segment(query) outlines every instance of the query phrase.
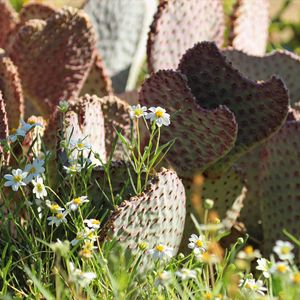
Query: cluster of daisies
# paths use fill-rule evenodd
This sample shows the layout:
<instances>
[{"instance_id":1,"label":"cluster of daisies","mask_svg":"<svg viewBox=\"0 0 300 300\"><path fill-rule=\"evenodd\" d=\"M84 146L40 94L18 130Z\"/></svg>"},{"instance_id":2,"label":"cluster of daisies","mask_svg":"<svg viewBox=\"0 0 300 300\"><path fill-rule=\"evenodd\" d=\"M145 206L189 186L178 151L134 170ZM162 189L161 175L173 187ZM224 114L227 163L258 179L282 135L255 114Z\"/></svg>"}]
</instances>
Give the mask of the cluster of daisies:
<instances>
[{"instance_id":1,"label":"cluster of daisies","mask_svg":"<svg viewBox=\"0 0 300 300\"><path fill-rule=\"evenodd\" d=\"M131 106L130 111L130 116L132 119L137 118L137 119L142 118L149 119L151 123L152 122L155 122L158 127L161 127L162 125L167 126L171 125L170 124L170 116L166 111L164 108L158 107L150 107L149 110L146 106L142 106L140 104Z\"/></svg>"}]
</instances>

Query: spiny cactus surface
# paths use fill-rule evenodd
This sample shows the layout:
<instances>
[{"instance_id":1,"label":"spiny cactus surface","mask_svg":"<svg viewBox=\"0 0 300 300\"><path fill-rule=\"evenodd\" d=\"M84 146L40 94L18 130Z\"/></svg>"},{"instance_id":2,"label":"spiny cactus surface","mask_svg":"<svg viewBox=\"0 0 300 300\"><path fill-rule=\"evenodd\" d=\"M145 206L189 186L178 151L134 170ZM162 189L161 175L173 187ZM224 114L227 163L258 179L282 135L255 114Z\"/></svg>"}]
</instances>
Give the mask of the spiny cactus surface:
<instances>
[{"instance_id":1,"label":"spiny cactus surface","mask_svg":"<svg viewBox=\"0 0 300 300\"><path fill-rule=\"evenodd\" d=\"M173 254L177 253L182 236L185 219L185 192L182 182L174 171L164 169L159 172L149 184L145 192L138 196L130 198L129 201L124 201L116 211L111 216L104 228L100 234L100 241L109 238L113 238L126 248L131 250L133 253L137 253L139 243L146 242L150 249L161 243L173 249Z\"/></svg>"},{"instance_id":2,"label":"spiny cactus surface","mask_svg":"<svg viewBox=\"0 0 300 300\"><path fill-rule=\"evenodd\" d=\"M7 117L5 109L5 105L1 91L0 92L0 141L6 139L8 135L8 124ZM6 163L5 162L9 159L5 156L4 158L3 150L1 144L0 145L0 167L2 162Z\"/></svg>"},{"instance_id":3,"label":"spiny cactus surface","mask_svg":"<svg viewBox=\"0 0 300 300\"><path fill-rule=\"evenodd\" d=\"M186 50L190 48L197 42L206 40L209 41L215 41L218 46L222 46L225 27L224 23L223 8L222 2L219 0L201 1L197 0L191 0L187 1L183 0L162 0L160 4L151 27L148 40L148 67L150 71L157 71L160 69L174 69L177 67L179 60Z\"/></svg>"},{"instance_id":4,"label":"spiny cactus surface","mask_svg":"<svg viewBox=\"0 0 300 300\"><path fill-rule=\"evenodd\" d=\"M262 55L265 53L267 44L268 37L269 19L269 0L238 0L235 6L235 9L232 17L231 40L230 44L235 48L246 52L253 55Z\"/></svg>"},{"instance_id":5,"label":"spiny cactus surface","mask_svg":"<svg viewBox=\"0 0 300 300\"><path fill-rule=\"evenodd\" d=\"M24 102L21 84L17 68L16 67L11 60L5 53L1 48L0 51L0 91L2 92L5 103L6 110L8 117L8 124L10 129L18 127L20 118L22 118L24 113Z\"/></svg>"},{"instance_id":6,"label":"spiny cactus surface","mask_svg":"<svg viewBox=\"0 0 300 300\"><path fill-rule=\"evenodd\" d=\"M45 20L51 16L56 10L52 7L45 4L37 3L33 3L35 4L30 4L23 6L23 7L19 14L20 19L20 23L24 24L27 21L33 19L40 19Z\"/></svg>"},{"instance_id":7,"label":"spiny cactus surface","mask_svg":"<svg viewBox=\"0 0 300 300\"><path fill-rule=\"evenodd\" d=\"M262 142L277 131L281 127L287 116L289 100L286 88L282 80L274 76L268 81L259 83L249 80L244 77L226 61L226 59L214 44L209 42L198 43L182 57L178 70L182 72L188 78L188 85L196 99L198 104L208 109L216 108L220 105L226 105L234 114L238 124L238 133L237 140L234 147L224 161L232 162L254 146Z\"/></svg>"},{"instance_id":8,"label":"spiny cactus surface","mask_svg":"<svg viewBox=\"0 0 300 300\"><path fill-rule=\"evenodd\" d=\"M68 8L58 11L45 21L39 20L30 20L20 29L13 42L8 52L13 61L17 65L22 82L22 86L26 97L33 102L40 112L46 114L52 111L56 104L63 99L70 99L77 96L93 63L95 40L92 28L86 15L82 12L75 9Z\"/></svg>"},{"instance_id":9,"label":"spiny cactus surface","mask_svg":"<svg viewBox=\"0 0 300 300\"><path fill-rule=\"evenodd\" d=\"M226 107L218 107L214 109L203 109L197 102L188 86L185 78L179 72L168 70L157 72L143 83L140 93L140 102L144 105L165 107L171 115L172 119L170 126L162 128L161 142L167 142L176 137L175 144L168 153L167 157L172 163L174 167L181 176L191 176L197 172L202 171L226 154L233 146L236 138L237 128L234 116Z\"/></svg>"}]
</instances>

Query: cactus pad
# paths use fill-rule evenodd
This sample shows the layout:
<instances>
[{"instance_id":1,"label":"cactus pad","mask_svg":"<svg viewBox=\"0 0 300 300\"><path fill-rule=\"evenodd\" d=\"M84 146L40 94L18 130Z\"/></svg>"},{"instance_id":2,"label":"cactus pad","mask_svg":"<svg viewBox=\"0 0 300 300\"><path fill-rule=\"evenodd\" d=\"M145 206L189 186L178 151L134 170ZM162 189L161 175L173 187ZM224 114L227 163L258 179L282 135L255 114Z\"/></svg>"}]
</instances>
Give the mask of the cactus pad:
<instances>
[{"instance_id":1,"label":"cactus pad","mask_svg":"<svg viewBox=\"0 0 300 300\"><path fill-rule=\"evenodd\" d=\"M246 54L241 51L232 49L228 49L221 52L226 56L226 59L232 63L233 67L239 70L243 75L252 80L258 81L259 80L267 80L270 76L274 75L278 75L282 78L286 85L288 89L291 103L292 104L300 100L300 86L297 81L300 75L300 58L296 55L291 52L283 50L275 51L262 57L256 56L251 56Z\"/></svg>"},{"instance_id":2,"label":"cactus pad","mask_svg":"<svg viewBox=\"0 0 300 300\"><path fill-rule=\"evenodd\" d=\"M164 169L155 176L155 177L149 184L145 192L138 196L130 198L129 201L124 201L116 211L110 217L100 235L100 241L109 238L115 238L121 245L135 253L137 253L139 243L146 242L149 248L153 248L160 243L172 248L176 255L182 237L185 219L185 191L182 182L174 171Z\"/></svg>"},{"instance_id":3,"label":"cactus pad","mask_svg":"<svg viewBox=\"0 0 300 300\"><path fill-rule=\"evenodd\" d=\"M60 100L73 98L77 96L92 65L94 57L94 47L95 41L91 25L84 13L75 9L68 8L58 11L45 21L39 20L30 20L21 28L12 43L8 52L13 61L17 66L21 77L23 89L27 98L32 100L41 113L49 114Z\"/></svg>"},{"instance_id":4,"label":"cactus pad","mask_svg":"<svg viewBox=\"0 0 300 300\"><path fill-rule=\"evenodd\" d=\"M32 4L37 4L50 5L55 8L61 8L65 6L68 6L78 8L82 8L84 5L88 0L27 0L27 3Z\"/></svg>"},{"instance_id":5,"label":"cactus pad","mask_svg":"<svg viewBox=\"0 0 300 300\"><path fill-rule=\"evenodd\" d=\"M114 96L108 96L103 98L99 98L96 96L85 95L77 100L75 102L70 108L66 115L66 123L65 134L68 139L71 135L71 140L85 139L85 143L90 144L94 152L98 153L103 161L105 162L111 153L114 140L116 136L115 130L121 130L123 134L130 134L130 128L129 107L126 103ZM114 159L118 159L121 158L122 146L118 144L114 153ZM100 164L94 157L93 162Z\"/></svg>"},{"instance_id":6,"label":"cactus pad","mask_svg":"<svg viewBox=\"0 0 300 300\"><path fill-rule=\"evenodd\" d=\"M296 237L299 237L300 233L299 221L300 217L299 171L300 143L300 125L299 121L288 121L284 127L265 144L266 152L265 158L262 162L263 175L260 184L262 188L262 219L264 238L264 248L265 252L270 252L276 240L280 239L284 239L283 228Z\"/></svg>"},{"instance_id":7,"label":"cactus pad","mask_svg":"<svg viewBox=\"0 0 300 300\"><path fill-rule=\"evenodd\" d=\"M2 92L5 103L6 111L9 117L8 123L10 129L14 128L18 128L20 118L22 118L24 113L24 103L21 84L17 68L16 67L8 56L4 52L1 48L0 50L0 91Z\"/></svg>"},{"instance_id":8,"label":"cactus pad","mask_svg":"<svg viewBox=\"0 0 300 300\"><path fill-rule=\"evenodd\" d=\"M187 85L185 78L178 72L169 70L171 71L159 71L144 82L140 92L140 101L143 105L150 106L158 106L165 107L171 115L171 122L170 126L162 128L161 140L164 144L174 138L178 139L168 153L167 157L172 163L177 172L182 176L193 176L194 173L202 171L226 154L233 146L236 138L237 128L234 116L226 107L220 107L210 110L204 109L197 104L195 99Z\"/></svg>"},{"instance_id":9,"label":"cactus pad","mask_svg":"<svg viewBox=\"0 0 300 300\"><path fill-rule=\"evenodd\" d=\"M269 19L268 6L268 0L238 0L233 14L232 21L231 44L235 49L242 50L249 54L256 55L264 55L266 49L268 37Z\"/></svg>"},{"instance_id":10,"label":"cactus pad","mask_svg":"<svg viewBox=\"0 0 300 300\"><path fill-rule=\"evenodd\" d=\"M107 95L112 94L112 90L111 81L105 70L102 59L101 59L100 55L96 55L93 65L85 82L81 91L81 95L89 94L91 95L95 95L99 97L103 97Z\"/></svg>"},{"instance_id":11,"label":"cactus pad","mask_svg":"<svg viewBox=\"0 0 300 300\"><path fill-rule=\"evenodd\" d=\"M23 7L19 14L20 19L20 23L24 24L25 22L30 20L33 19L38 19L45 20L51 16L56 10L50 6L44 4L36 3L34 4L30 4L23 6Z\"/></svg>"},{"instance_id":12,"label":"cactus pad","mask_svg":"<svg viewBox=\"0 0 300 300\"><path fill-rule=\"evenodd\" d=\"M6 40L9 34L16 26L18 22L18 16L17 14L11 6L9 2L9 0L0 0L0 33L1 31L0 38L0 48L5 48Z\"/></svg>"},{"instance_id":13,"label":"cactus pad","mask_svg":"<svg viewBox=\"0 0 300 300\"><path fill-rule=\"evenodd\" d=\"M148 11L146 2L151 0L133 0L129 1L123 0L89 0L84 9L90 17L98 36L98 43L97 47L101 55L108 70L109 74L112 78L114 86L117 92L123 91L125 87L129 70L136 52L143 33L143 24Z\"/></svg>"},{"instance_id":14,"label":"cactus pad","mask_svg":"<svg viewBox=\"0 0 300 300\"><path fill-rule=\"evenodd\" d=\"M184 55L179 65L179 70L187 76L189 86L198 103L203 107L210 109L218 107L220 105L226 105L235 115L238 125L238 136L235 146L225 159L229 163L233 161L256 145L261 143L280 128L284 122L287 116L289 100L287 91L283 82L278 77L273 77L269 80L264 82L258 83L249 80L244 77L226 61L226 59L220 52L214 43L206 42L198 43Z\"/></svg>"},{"instance_id":15,"label":"cactus pad","mask_svg":"<svg viewBox=\"0 0 300 300\"><path fill-rule=\"evenodd\" d=\"M7 117L5 109L5 105L1 91L0 92L0 141L7 138L8 134L8 124ZM0 168L3 161L5 164L9 158L5 156L3 157L3 150L0 143Z\"/></svg>"},{"instance_id":16,"label":"cactus pad","mask_svg":"<svg viewBox=\"0 0 300 300\"><path fill-rule=\"evenodd\" d=\"M202 41L215 41L218 46L222 46L225 27L224 24L224 15L222 2L219 0L201 1L197 0L191 0L187 1L183 0L163 0L160 4L151 27L148 40L148 66L149 70L154 72L160 69L175 69L182 55L197 42Z\"/></svg>"}]
</instances>

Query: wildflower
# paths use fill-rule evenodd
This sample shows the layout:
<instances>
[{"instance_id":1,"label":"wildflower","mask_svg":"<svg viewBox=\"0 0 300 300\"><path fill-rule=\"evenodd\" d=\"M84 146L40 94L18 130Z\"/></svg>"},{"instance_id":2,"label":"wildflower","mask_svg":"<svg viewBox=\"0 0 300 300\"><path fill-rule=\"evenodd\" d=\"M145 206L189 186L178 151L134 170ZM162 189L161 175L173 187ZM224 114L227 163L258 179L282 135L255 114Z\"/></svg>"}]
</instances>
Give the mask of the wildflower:
<instances>
[{"instance_id":1,"label":"wildflower","mask_svg":"<svg viewBox=\"0 0 300 300\"><path fill-rule=\"evenodd\" d=\"M48 225L54 225L54 223L57 227L58 226L62 223L67 223L67 221L66 217L68 213L68 211L65 211L61 212L57 212L55 216L51 216L46 219L49 221Z\"/></svg>"},{"instance_id":2,"label":"wildflower","mask_svg":"<svg viewBox=\"0 0 300 300\"><path fill-rule=\"evenodd\" d=\"M36 159L31 163L26 165L24 171L27 172L28 172L28 174L26 178L26 182L28 183L33 180L33 179L38 177L40 175L45 172L45 168L43 167L44 163L44 160Z\"/></svg>"},{"instance_id":3,"label":"wildflower","mask_svg":"<svg viewBox=\"0 0 300 300\"><path fill-rule=\"evenodd\" d=\"M71 241L71 245L74 246L78 244L78 243L84 239L85 235L85 231L81 231L79 232L78 232L75 238Z\"/></svg>"},{"instance_id":4,"label":"wildflower","mask_svg":"<svg viewBox=\"0 0 300 300\"><path fill-rule=\"evenodd\" d=\"M206 250L207 244L206 239L204 235L201 235L197 236L196 234L192 234L190 238L189 237L189 242L188 247L193 250L195 254L199 254L205 252Z\"/></svg>"},{"instance_id":5,"label":"wildflower","mask_svg":"<svg viewBox=\"0 0 300 300\"><path fill-rule=\"evenodd\" d=\"M266 278L269 278L270 276L270 263L267 259L263 258L259 258L257 261L257 265L256 269L263 272L263 276Z\"/></svg>"},{"instance_id":6,"label":"wildflower","mask_svg":"<svg viewBox=\"0 0 300 300\"><path fill-rule=\"evenodd\" d=\"M92 242L86 242L83 246L83 247L79 253L79 255L85 258L91 258L93 254L93 251L92 250L97 248L97 246L96 248Z\"/></svg>"},{"instance_id":7,"label":"wildflower","mask_svg":"<svg viewBox=\"0 0 300 300\"><path fill-rule=\"evenodd\" d=\"M46 204L48 208L49 206L50 211L55 214L60 212L64 211L64 208L60 207L57 203L53 202L52 204L49 200L46 200Z\"/></svg>"},{"instance_id":8,"label":"wildflower","mask_svg":"<svg viewBox=\"0 0 300 300\"><path fill-rule=\"evenodd\" d=\"M38 199L43 198L47 196L47 192L45 187L43 183L43 179L40 177L35 180L32 180L33 186L34 184L33 192L36 196Z\"/></svg>"},{"instance_id":9,"label":"wildflower","mask_svg":"<svg viewBox=\"0 0 300 300\"><path fill-rule=\"evenodd\" d=\"M251 245L248 246L246 246L243 250L238 252L237 257L237 258L247 260L252 260L256 258L260 258L261 256L260 250L255 249L255 251Z\"/></svg>"},{"instance_id":10,"label":"wildflower","mask_svg":"<svg viewBox=\"0 0 300 300\"><path fill-rule=\"evenodd\" d=\"M170 124L170 116L167 112L166 114L166 110L160 107L152 107L148 110L152 111L146 115L147 120L148 119L150 119L151 122L155 121L156 125L159 127L163 126L161 125L169 126Z\"/></svg>"},{"instance_id":11,"label":"wildflower","mask_svg":"<svg viewBox=\"0 0 300 300\"><path fill-rule=\"evenodd\" d=\"M57 242L53 243L50 244L50 248L51 248L53 252L55 252L64 257L67 257L70 249L69 243L70 245L69 241L65 240L63 243L60 239L57 239Z\"/></svg>"},{"instance_id":12,"label":"wildflower","mask_svg":"<svg viewBox=\"0 0 300 300\"><path fill-rule=\"evenodd\" d=\"M28 173L26 172L24 172L20 169L13 169L12 172L12 174L8 174L4 175L4 177L7 181L4 184L4 186L11 186L13 191L18 191L19 187L24 186L26 186L26 184L24 181Z\"/></svg>"},{"instance_id":13,"label":"wildflower","mask_svg":"<svg viewBox=\"0 0 300 300\"><path fill-rule=\"evenodd\" d=\"M155 259L171 258L173 255L173 249L164 245L160 244L159 244L152 249L148 250L148 253Z\"/></svg>"},{"instance_id":14,"label":"wildflower","mask_svg":"<svg viewBox=\"0 0 300 300\"><path fill-rule=\"evenodd\" d=\"M210 199L205 199L204 204L204 208L208 210L212 209L214 205L214 200Z\"/></svg>"},{"instance_id":15,"label":"wildflower","mask_svg":"<svg viewBox=\"0 0 300 300\"><path fill-rule=\"evenodd\" d=\"M266 291L267 291L267 288L263 286L263 281L261 280L254 281L256 280L251 278L247 278L245 279L241 279L239 284L239 288L240 286L242 290L243 291L247 293L256 293L260 295L264 296Z\"/></svg>"},{"instance_id":16,"label":"wildflower","mask_svg":"<svg viewBox=\"0 0 300 300\"><path fill-rule=\"evenodd\" d=\"M96 219L86 219L85 221L84 219L84 224L85 224L90 228L95 229L99 229L100 225L100 221Z\"/></svg>"},{"instance_id":17,"label":"wildflower","mask_svg":"<svg viewBox=\"0 0 300 300\"><path fill-rule=\"evenodd\" d=\"M88 240L92 242L93 242L97 239L97 235L94 230L92 230L88 228L83 228L85 229L77 233L76 237L71 241L71 245L74 246L78 244L80 242L84 240Z\"/></svg>"},{"instance_id":18,"label":"wildflower","mask_svg":"<svg viewBox=\"0 0 300 300\"><path fill-rule=\"evenodd\" d=\"M162 285L164 286L168 284L170 281L172 277L171 272L167 271L157 272L157 277L154 283L155 286Z\"/></svg>"},{"instance_id":19,"label":"wildflower","mask_svg":"<svg viewBox=\"0 0 300 300\"><path fill-rule=\"evenodd\" d=\"M15 143L19 136L21 137L25 137L26 133L27 132L20 128L16 129L14 127L11 131L11 133L13 134L9 135L8 139L9 141Z\"/></svg>"},{"instance_id":20,"label":"wildflower","mask_svg":"<svg viewBox=\"0 0 300 300\"><path fill-rule=\"evenodd\" d=\"M197 258L200 262L209 263L215 264L220 262L222 260L223 254L223 250L218 243L212 242L208 245L208 246L206 251L202 253L203 252L196 253L196 260Z\"/></svg>"},{"instance_id":21,"label":"wildflower","mask_svg":"<svg viewBox=\"0 0 300 300\"><path fill-rule=\"evenodd\" d=\"M82 166L80 164L76 163L72 163L72 164L68 166L64 166L62 167L66 170L67 174L71 174L72 175L78 173L80 173L82 169Z\"/></svg>"},{"instance_id":22,"label":"wildflower","mask_svg":"<svg viewBox=\"0 0 300 300\"><path fill-rule=\"evenodd\" d=\"M27 123L22 119L20 119L20 126L21 124L20 130L24 131L26 133L36 126L43 127L42 124L35 122L32 120L28 120Z\"/></svg>"},{"instance_id":23,"label":"wildflower","mask_svg":"<svg viewBox=\"0 0 300 300\"><path fill-rule=\"evenodd\" d=\"M67 101L63 100L62 99L59 103L59 105L57 106L60 111L61 112L65 113L67 112L69 107L69 103Z\"/></svg>"},{"instance_id":24,"label":"wildflower","mask_svg":"<svg viewBox=\"0 0 300 300\"><path fill-rule=\"evenodd\" d=\"M135 116L135 118L140 118L144 116L147 116L147 108L145 106L141 107L139 103L138 105L134 105L130 107L130 117L132 120Z\"/></svg>"},{"instance_id":25,"label":"wildflower","mask_svg":"<svg viewBox=\"0 0 300 300\"><path fill-rule=\"evenodd\" d=\"M75 198L73 200L67 203L67 206L69 206L69 208L73 211L77 210L79 206L80 206L84 203L89 202L89 199L88 201L87 196L83 196Z\"/></svg>"},{"instance_id":26,"label":"wildflower","mask_svg":"<svg viewBox=\"0 0 300 300\"><path fill-rule=\"evenodd\" d=\"M294 246L290 243L291 242L278 240L275 245L273 249L273 250L278 256L281 260L293 260L294 256L295 255L291 252L294 248Z\"/></svg>"},{"instance_id":27,"label":"wildflower","mask_svg":"<svg viewBox=\"0 0 300 300\"><path fill-rule=\"evenodd\" d=\"M73 263L69 263L70 270L69 279L72 282L78 283L81 287L85 287L89 285L91 281L95 279L97 276L95 273L91 272L83 272L82 270L75 268L74 264Z\"/></svg>"},{"instance_id":28,"label":"wildflower","mask_svg":"<svg viewBox=\"0 0 300 300\"><path fill-rule=\"evenodd\" d=\"M145 251L148 247L148 243L146 242L142 242L138 244L138 246L141 251Z\"/></svg>"},{"instance_id":29,"label":"wildflower","mask_svg":"<svg viewBox=\"0 0 300 300\"><path fill-rule=\"evenodd\" d=\"M197 274L195 270L190 270L186 268L182 268L181 270L176 272L175 274L184 281L190 279L195 279L197 278Z\"/></svg>"},{"instance_id":30,"label":"wildflower","mask_svg":"<svg viewBox=\"0 0 300 300\"><path fill-rule=\"evenodd\" d=\"M271 266L273 267L270 268L270 273L279 274L284 274L288 272L289 271L289 267L287 263L287 262L283 261L285 262L277 262Z\"/></svg>"},{"instance_id":31,"label":"wildflower","mask_svg":"<svg viewBox=\"0 0 300 300\"><path fill-rule=\"evenodd\" d=\"M300 272L298 271L291 273L290 278L292 283L298 285L300 285Z\"/></svg>"},{"instance_id":32,"label":"wildflower","mask_svg":"<svg viewBox=\"0 0 300 300\"><path fill-rule=\"evenodd\" d=\"M72 141L70 142L71 146L79 151L82 151L91 149L91 146L84 141L84 139L78 139L78 140L74 142L75 141Z\"/></svg>"}]
</instances>

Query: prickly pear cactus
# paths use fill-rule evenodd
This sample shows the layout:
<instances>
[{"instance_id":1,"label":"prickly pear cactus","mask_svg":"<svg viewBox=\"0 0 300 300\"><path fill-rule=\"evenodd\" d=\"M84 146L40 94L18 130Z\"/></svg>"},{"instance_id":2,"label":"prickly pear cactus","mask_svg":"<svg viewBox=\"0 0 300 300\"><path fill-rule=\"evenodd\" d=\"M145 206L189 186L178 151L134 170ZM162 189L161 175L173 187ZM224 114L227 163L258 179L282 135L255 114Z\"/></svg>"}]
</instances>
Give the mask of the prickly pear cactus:
<instances>
[{"instance_id":1,"label":"prickly pear cactus","mask_svg":"<svg viewBox=\"0 0 300 300\"><path fill-rule=\"evenodd\" d=\"M9 0L0 0L0 33L1 31L0 38L0 48L5 48L6 40L9 34L16 26L18 22L18 16L17 14L11 6Z\"/></svg>"},{"instance_id":2,"label":"prickly pear cactus","mask_svg":"<svg viewBox=\"0 0 300 300\"><path fill-rule=\"evenodd\" d=\"M72 139L75 142L80 139L92 146L93 151L99 154L102 161L105 163L111 153L114 140L116 136L116 130L120 131L125 135L130 133L130 129L129 106L123 101L114 96L108 96L103 98L99 98L96 96L85 95L74 102L67 113L65 118L66 122L64 130L66 140ZM117 144L114 154L114 159L116 160L121 159L122 145ZM92 156L92 161L99 166L99 160Z\"/></svg>"},{"instance_id":3,"label":"prickly pear cactus","mask_svg":"<svg viewBox=\"0 0 300 300\"><path fill-rule=\"evenodd\" d=\"M151 0L133 0L129 1L125 0L89 0L85 6L84 9L90 17L97 33L98 39L97 47L112 78L114 88L116 92L123 92L125 88L130 68L140 46L140 42L146 44L146 36L153 12L153 9L149 9L149 3L154 5L155 1ZM141 55L139 60L143 61L145 55ZM145 47L142 47L141 51L145 52Z\"/></svg>"},{"instance_id":4,"label":"prickly pear cactus","mask_svg":"<svg viewBox=\"0 0 300 300\"><path fill-rule=\"evenodd\" d=\"M65 6L68 6L78 8L82 8L84 5L88 0L27 0L26 3L31 4L37 4L50 5L55 8L61 8Z\"/></svg>"},{"instance_id":5,"label":"prickly pear cactus","mask_svg":"<svg viewBox=\"0 0 300 300\"><path fill-rule=\"evenodd\" d=\"M100 234L100 240L115 239L127 249L136 254L138 250L137 245L143 242L147 243L149 248L153 248L160 243L172 248L173 254L177 254L182 237L185 219L185 191L182 183L175 172L171 170L163 169L155 175L144 192L140 195L131 198L127 201L124 201L116 211L112 213L104 228Z\"/></svg>"},{"instance_id":6,"label":"prickly pear cactus","mask_svg":"<svg viewBox=\"0 0 300 300\"><path fill-rule=\"evenodd\" d=\"M91 67L94 59L94 53L95 39L91 25L86 15L81 11L75 9L67 8L58 11L45 21L41 20L31 20L21 27L10 46L8 53L18 68L22 82L22 85L26 98L33 102L39 111L45 115L49 114L60 100L75 98L79 93Z\"/></svg>"},{"instance_id":7,"label":"prickly pear cactus","mask_svg":"<svg viewBox=\"0 0 300 300\"><path fill-rule=\"evenodd\" d=\"M274 76L267 81L258 83L247 79L227 62L225 58L214 44L209 42L202 42L189 49L182 58L178 68L188 79L188 85L196 99L198 104L205 108L210 109L216 108L220 105L224 105L230 109L234 114L238 125L238 136L234 147L226 157L219 164L230 164L252 148L261 143L281 128L286 118L289 104L288 93L282 80Z\"/></svg>"},{"instance_id":8,"label":"prickly pear cactus","mask_svg":"<svg viewBox=\"0 0 300 300\"><path fill-rule=\"evenodd\" d=\"M235 49L242 50L249 54L256 55L264 55L265 53L268 39L269 19L269 0L238 0L235 6L232 18L231 31L229 44L233 46Z\"/></svg>"},{"instance_id":9,"label":"prickly pear cactus","mask_svg":"<svg viewBox=\"0 0 300 300\"><path fill-rule=\"evenodd\" d=\"M32 4L24 5L19 14L20 22L21 24L25 24L27 20L28 21L34 19L38 19L45 20L51 16L51 14L55 13L56 10L52 7L48 5L39 3L34 3Z\"/></svg>"},{"instance_id":10,"label":"prickly pear cactus","mask_svg":"<svg viewBox=\"0 0 300 300\"><path fill-rule=\"evenodd\" d=\"M144 82L140 92L140 102L144 105L165 107L171 115L172 119L170 126L163 128L161 137L163 144L176 137L175 145L169 151L167 156L180 176L187 176L189 177L198 172L204 171L208 166L214 163L228 152L234 145L236 139L237 127L234 116L226 107L218 107L214 109L203 109L197 102L187 85L187 81L179 72L173 71L159 71Z\"/></svg>"},{"instance_id":11,"label":"prickly pear cactus","mask_svg":"<svg viewBox=\"0 0 300 300\"><path fill-rule=\"evenodd\" d=\"M2 91L3 96L5 103L7 113L9 116L8 124L10 129L18 127L20 118L22 118L24 114L24 101L23 97L21 84L17 68L16 67L11 60L5 53L1 48L0 51L0 91Z\"/></svg>"},{"instance_id":12,"label":"prickly pear cactus","mask_svg":"<svg viewBox=\"0 0 300 300\"><path fill-rule=\"evenodd\" d=\"M149 34L147 50L148 54L148 68L152 73L161 69L175 69L182 55L197 42L202 41L215 41L218 46L222 46L224 39L224 29L225 31L223 5L220 0L201 1L197 0L191 0L187 1L183 0L164 0L161 1L153 22L151 26L151 30Z\"/></svg>"},{"instance_id":13,"label":"prickly pear cactus","mask_svg":"<svg viewBox=\"0 0 300 300\"><path fill-rule=\"evenodd\" d=\"M7 138L8 134L8 124L7 117L5 109L5 105L1 91L0 92L0 141ZM6 155L4 156L3 150L0 143L0 168L1 166L1 165L6 163L8 161L8 157Z\"/></svg>"}]
</instances>

